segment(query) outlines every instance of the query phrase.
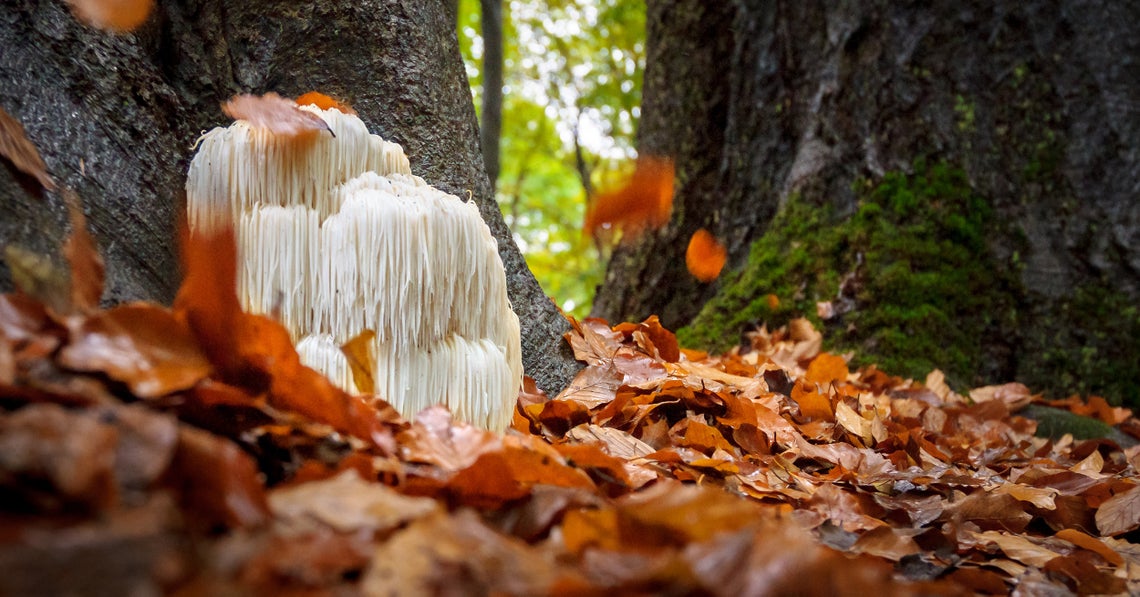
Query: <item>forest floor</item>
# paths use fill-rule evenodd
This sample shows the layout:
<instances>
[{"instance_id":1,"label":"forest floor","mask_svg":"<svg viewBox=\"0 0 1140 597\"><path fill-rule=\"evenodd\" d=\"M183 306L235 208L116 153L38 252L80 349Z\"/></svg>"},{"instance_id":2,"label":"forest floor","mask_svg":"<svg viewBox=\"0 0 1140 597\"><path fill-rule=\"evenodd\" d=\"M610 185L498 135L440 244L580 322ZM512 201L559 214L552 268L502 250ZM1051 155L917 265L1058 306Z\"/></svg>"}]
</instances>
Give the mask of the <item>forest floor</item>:
<instances>
[{"instance_id":1,"label":"forest floor","mask_svg":"<svg viewBox=\"0 0 1140 597\"><path fill-rule=\"evenodd\" d=\"M873 367L851 372L844 357L821 351L821 335L805 320L750 334L750 345L719 356L684 350L656 319L613 326L599 320L576 322L567 340L586 367L562 394L549 398L528 385L520 396L511 430L497 435L457 421L442 407L427 409L409 423L379 398L349 396L300 363L284 329L269 318L241 313L225 263L233 260L233 239L224 235L186 245L186 280L173 309L145 303L97 308L103 274L90 240L78 233L65 252L73 268L69 294L0 295L0 594L433 594L1004 594L1136 594L1140 589L1140 482L1136 473L1140 450L1107 439L1037 438L1035 422L1016 413L1042 399L1020 383L953 392L936 370L921 382L896 378ZM1045 405L1095 417L1131 437L1140 437L1140 424L1127 409L1075 398Z\"/></svg>"}]
</instances>

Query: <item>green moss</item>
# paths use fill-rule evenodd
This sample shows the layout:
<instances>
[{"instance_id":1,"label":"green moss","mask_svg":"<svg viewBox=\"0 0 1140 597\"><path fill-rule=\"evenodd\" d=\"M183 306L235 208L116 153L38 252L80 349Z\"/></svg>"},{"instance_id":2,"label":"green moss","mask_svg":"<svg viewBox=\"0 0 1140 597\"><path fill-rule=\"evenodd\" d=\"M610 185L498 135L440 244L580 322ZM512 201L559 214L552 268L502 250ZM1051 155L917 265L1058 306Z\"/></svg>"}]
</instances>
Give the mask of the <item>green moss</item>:
<instances>
[{"instance_id":1,"label":"green moss","mask_svg":"<svg viewBox=\"0 0 1140 597\"><path fill-rule=\"evenodd\" d=\"M1140 405L1140 310L1128 296L1113 287L1108 280L1097 283L1080 285L1072 295L1036 312L1033 318L1035 323L1023 330L1023 354L1033 358L1023 358L1017 376L1032 387L1049 388L1054 395L1101 395L1114 404Z\"/></svg>"},{"instance_id":2,"label":"green moss","mask_svg":"<svg viewBox=\"0 0 1140 597\"><path fill-rule=\"evenodd\" d=\"M920 378L936 367L944 371L951 385L959 388L1016 380L1051 396L1099 394L1115 404L1140 405L1140 307L1109 280L1082 284L1060 301L1028 296L1018 277L1023 266L1019 252L1010 250L1008 259L998 259L988 246L992 237L1017 238L1018 231L1006 229L986 199L973 192L962 171L945 164L928 165L918 161L912 174L890 173L877 181L857 184L857 211L843 220L830 209L794 195L782 206L765 235L753 244L746 267L722 279L721 291L678 336L684 345L721 352L742 341L742 333L762 323L778 327L794 317L806 316L822 328L829 351L854 351L856 365L875 363L892 374ZM818 301L847 302L851 310L825 323L815 312ZM1053 145L1041 145L1033 163L1045 170L1052 167ZM779 297L778 307L771 309L768 294Z\"/></svg>"},{"instance_id":3,"label":"green moss","mask_svg":"<svg viewBox=\"0 0 1140 597\"><path fill-rule=\"evenodd\" d=\"M826 325L831 350L855 349L858 362L877 362L882 369L901 375L920 377L936 367L943 369L953 383L972 384L984 368L985 352L981 347L993 341L1000 324L997 314L1012 313L1011 285L989 254L985 241L995 226L988 201L972 192L962 172L945 164L928 165L918 161L914 174L890 173L876 184L861 183L858 211L847 220L837 221L827 207L812 206L798 197L791 198L775 218L767 233L752 246L748 266L727 281L718 296L707 304L692 324L678 333L684 343L720 351L740 341L740 331L762 321L776 326L801 313L817 321L815 302L836 299L843 275L851 279L844 292L855 309ZM780 307L771 311L765 296L770 293L780 297Z\"/></svg>"}]
</instances>

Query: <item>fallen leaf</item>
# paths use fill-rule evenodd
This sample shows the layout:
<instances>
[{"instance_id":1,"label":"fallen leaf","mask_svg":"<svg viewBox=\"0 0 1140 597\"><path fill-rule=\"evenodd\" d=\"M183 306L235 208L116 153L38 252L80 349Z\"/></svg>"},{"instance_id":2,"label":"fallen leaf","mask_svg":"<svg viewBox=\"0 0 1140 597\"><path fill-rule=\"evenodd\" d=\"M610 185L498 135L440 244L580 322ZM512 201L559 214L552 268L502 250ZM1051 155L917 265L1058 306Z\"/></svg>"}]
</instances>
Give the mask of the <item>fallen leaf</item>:
<instances>
[{"instance_id":1,"label":"fallen leaf","mask_svg":"<svg viewBox=\"0 0 1140 597\"><path fill-rule=\"evenodd\" d=\"M233 97L222 105L223 112L231 118L245 120L253 127L265 129L277 135L293 137L323 131L332 132L330 127L319 115L299 108L296 102L271 92L261 96L244 94Z\"/></svg>"},{"instance_id":2,"label":"fallen leaf","mask_svg":"<svg viewBox=\"0 0 1140 597\"><path fill-rule=\"evenodd\" d=\"M82 312L89 312L97 308L103 291L104 277L104 262L87 228L86 221L79 198L72 190L68 189L63 192L70 215L71 232L63 247L63 253L68 262L70 270L70 301L72 309Z\"/></svg>"},{"instance_id":3,"label":"fallen leaf","mask_svg":"<svg viewBox=\"0 0 1140 597\"><path fill-rule=\"evenodd\" d=\"M829 384L848 381L849 372L846 362L842 357L824 352L818 354L810 363L805 374L805 380L824 386Z\"/></svg>"},{"instance_id":4,"label":"fallen leaf","mask_svg":"<svg viewBox=\"0 0 1140 597\"><path fill-rule=\"evenodd\" d=\"M318 532L317 523L342 533L352 533L362 530L372 533L385 532L440 510L439 503L429 498L405 496L388 487L361 479L355 470L349 469L329 479L306 483L272 491L268 496L268 504L276 525L280 525L282 533L295 536Z\"/></svg>"},{"instance_id":5,"label":"fallen leaf","mask_svg":"<svg viewBox=\"0 0 1140 597\"><path fill-rule=\"evenodd\" d=\"M520 540L497 533L486 526L472 510L464 509L451 516L441 513L419 519L378 546L360 586L360 593L367 595L430 595L434 594L465 595L503 594L508 595L534 595L553 594L552 587L558 575L554 562Z\"/></svg>"},{"instance_id":6,"label":"fallen leaf","mask_svg":"<svg viewBox=\"0 0 1140 597\"><path fill-rule=\"evenodd\" d=\"M966 535L975 541L982 544L992 543L996 545L1010 558L1028 566L1041 567L1061 554L1037 544L1022 536L998 531L973 532L967 531Z\"/></svg>"},{"instance_id":7,"label":"fallen leaf","mask_svg":"<svg viewBox=\"0 0 1140 597\"><path fill-rule=\"evenodd\" d=\"M56 190L56 185L51 176L47 173L46 166L36 147L28 138L22 124L1 107L0 109L0 156L8 160L15 168L36 179L43 188L52 191Z\"/></svg>"},{"instance_id":8,"label":"fallen leaf","mask_svg":"<svg viewBox=\"0 0 1140 597\"><path fill-rule=\"evenodd\" d=\"M719 275L727 259L727 252L724 246L710 233L703 228L696 231L691 237L685 255L685 260L688 271L699 281L706 283L714 281Z\"/></svg>"},{"instance_id":9,"label":"fallen leaf","mask_svg":"<svg viewBox=\"0 0 1140 597\"><path fill-rule=\"evenodd\" d=\"M376 335L373 330L366 329L341 346L341 351L347 358L357 392L364 394L375 394L375 387L372 372L372 365L375 361L373 346L373 341Z\"/></svg>"},{"instance_id":10,"label":"fallen leaf","mask_svg":"<svg viewBox=\"0 0 1140 597\"><path fill-rule=\"evenodd\" d=\"M154 0L67 0L76 18L88 25L97 28L118 33L131 32L145 22L154 6Z\"/></svg>"},{"instance_id":11,"label":"fallen leaf","mask_svg":"<svg viewBox=\"0 0 1140 597\"><path fill-rule=\"evenodd\" d=\"M322 93L314 91L310 91L298 97L295 102L299 105L313 105L323 110L336 109L345 114L356 114L356 112L347 104Z\"/></svg>"},{"instance_id":12,"label":"fallen leaf","mask_svg":"<svg viewBox=\"0 0 1140 597\"><path fill-rule=\"evenodd\" d=\"M234 443L206 432L183 425L179 431L179 442L171 467L172 474L168 476L168 483L178 491L185 507L195 514L195 520L210 527L217 525L233 528L248 527L264 524L269 518L268 506L255 461Z\"/></svg>"},{"instance_id":13,"label":"fallen leaf","mask_svg":"<svg viewBox=\"0 0 1140 597\"><path fill-rule=\"evenodd\" d=\"M631 242L647 230L661 227L667 223L671 213L674 181L674 168L672 159L648 156L639 157L634 171L627 184L615 190L598 194L590 199L584 223L585 232L597 239L610 236L617 230L621 230L622 242Z\"/></svg>"},{"instance_id":14,"label":"fallen leaf","mask_svg":"<svg viewBox=\"0 0 1140 597\"><path fill-rule=\"evenodd\" d=\"M1076 529L1069 528L1058 531L1055 536L1060 539L1066 540L1082 548L1096 553L1102 557L1109 563L1118 566L1122 566L1125 562L1121 555L1099 539L1091 536Z\"/></svg>"},{"instance_id":15,"label":"fallen leaf","mask_svg":"<svg viewBox=\"0 0 1140 597\"><path fill-rule=\"evenodd\" d=\"M186 325L167 310L146 303L132 303L99 312L85 319L73 328L70 342L60 353L60 363L74 370L103 372L113 379L127 384L134 395L143 398L153 398L190 388L206 377L212 370Z\"/></svg>"},{"instance_id":16,"label":"fallen leaf","mask_svg":"<svg viewBox=\"0 0 1140 597\"><path fill-rule=\"evenodd\" d=\"M1126 491L1114 495L1099 506L1095 515L1096 526L1102 536L1113 536L1122 534L1140 527L1140 484Z\"/></svg>"}]
</instances>

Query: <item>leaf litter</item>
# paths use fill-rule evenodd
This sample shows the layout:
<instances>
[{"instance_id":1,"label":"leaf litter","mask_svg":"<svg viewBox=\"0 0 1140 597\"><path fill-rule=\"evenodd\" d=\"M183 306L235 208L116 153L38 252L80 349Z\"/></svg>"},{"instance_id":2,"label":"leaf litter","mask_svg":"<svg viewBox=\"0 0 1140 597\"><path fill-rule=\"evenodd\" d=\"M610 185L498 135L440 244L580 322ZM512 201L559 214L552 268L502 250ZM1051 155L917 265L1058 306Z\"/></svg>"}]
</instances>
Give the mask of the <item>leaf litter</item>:
<instances>
[{"instance_id":1,"label":"leaf litter","mask_svg":"<svg viewBox=\"0 0 1140 597\"><path fill-rule=\"evenodd\" d=\"M511 431L499 436L456 421L442 406L426 410L410 423L378 396L346 394L300 363L282 327L270 319L241 312L233 292L233 237L225 233L187 238L184 246L185 282L173 309L138 303L100 309L101 272L61 299L73 308L62 313L20 293L0 296L0 533L0 592L72 592L111 563L135 563L120 577L152 590L172 593L559 594L819 594L1134 593L1140 589L1140 490L1135 467L1140 449L1109 441L1035 437L1035 422L1017 414L1026 404L1051 404L1017 383L955 393L936 371L922 382L897 378L871 367L852 371L844 357L821 351L820 335L805 321L751 334L749 346L719 356L684 350L656 318L612 326L600 320L574 321L566 340L586 366L567 390L552 398L525 384ZM1110 420L1126 431L1138 429L1130 411L1072 398L1052 405ZM71 243L73 268L92 261L95 248L86 241ZM75 574L48 574L35 565L45 552Z\"/></svg>"}]
</instances>

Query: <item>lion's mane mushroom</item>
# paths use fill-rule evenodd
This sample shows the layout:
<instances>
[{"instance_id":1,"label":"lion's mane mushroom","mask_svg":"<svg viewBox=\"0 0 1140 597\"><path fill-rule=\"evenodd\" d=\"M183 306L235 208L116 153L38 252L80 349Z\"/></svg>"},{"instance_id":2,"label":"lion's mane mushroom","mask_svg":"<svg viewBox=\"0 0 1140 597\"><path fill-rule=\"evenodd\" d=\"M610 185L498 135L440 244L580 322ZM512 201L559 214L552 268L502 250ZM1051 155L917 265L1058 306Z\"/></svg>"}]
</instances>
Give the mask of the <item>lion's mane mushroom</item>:
<instances>
[{"instance_id":1,"label":"lion's mane mushroom","mask_svg":"<svg viewBox=\"0 0 1140 597\"><path fill-rule=\"evenodd\" d=\"M278 135L242 120L206 133L190 166L187 185L189 219L193 230L215 225L220 215L235 224L239 246L239 295L245 309L260 313L277 313L296 341L302 360L351 392L354 388L351 370L339 347L368 329L373 331L371 372L375 391L407 417L435 403L446 403L459 418L495 430L504 430L511 419L522 376L519 323L508 302L504 270L495 241L474 204L438 190L414 175L400 146L369 133L360 119L337 110L300 106L323 117L332 133L294 137Z\"/></svg>"}]
</instances>

